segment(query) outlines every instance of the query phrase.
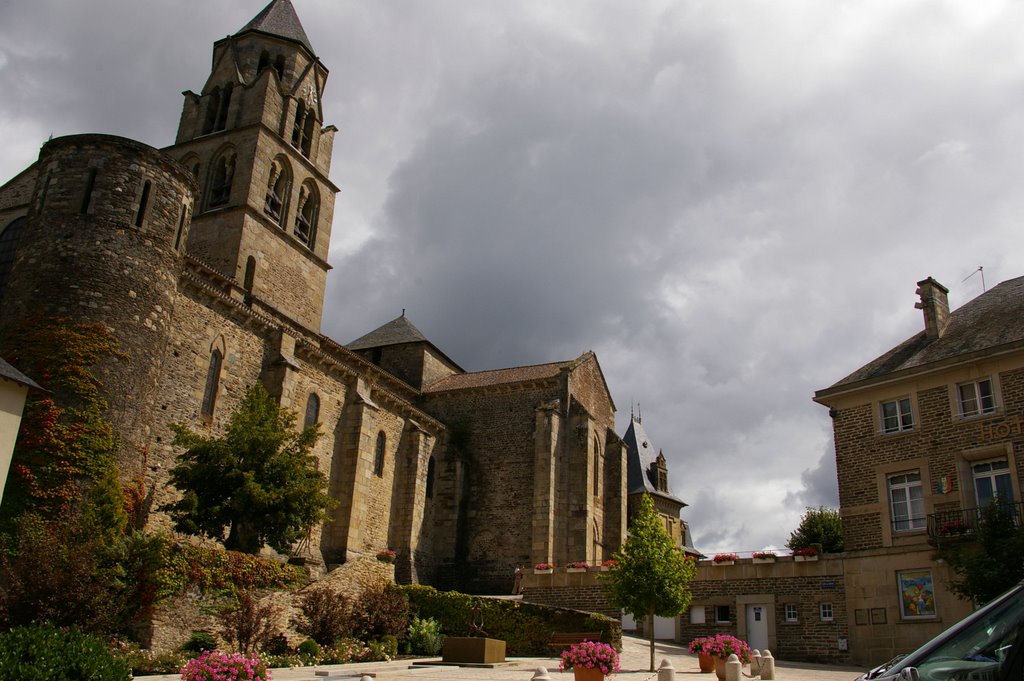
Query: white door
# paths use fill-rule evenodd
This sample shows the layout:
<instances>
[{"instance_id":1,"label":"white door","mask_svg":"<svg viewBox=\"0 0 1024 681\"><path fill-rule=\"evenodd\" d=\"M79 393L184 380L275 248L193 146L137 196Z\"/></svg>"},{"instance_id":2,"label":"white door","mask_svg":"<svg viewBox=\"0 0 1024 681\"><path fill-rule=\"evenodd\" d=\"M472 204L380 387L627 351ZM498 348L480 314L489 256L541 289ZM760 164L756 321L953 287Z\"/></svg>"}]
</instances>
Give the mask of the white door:
<instances>
[{"instance_id":1,"label":"white door","mask_svg":"<svg viewBox=\"0 0 1024 681\"><path fill-rule=\"evenodd\" d=\"M674 640L676 632L675 629L675 618L655 617L654 630L655 638L663 640Z\"/></svg>"},{"instance_id":2,"label":"white door","mask_svg":"<svg viewBox=\"0 0 1024 681\"><path fill-rule=\"evenodd\" d=\"M768 621L767 621L769 609L766 605L748 604L746 608L747 642L751 649L755 649L761 651L768 647Z\"/></svg>"}]
</instances>

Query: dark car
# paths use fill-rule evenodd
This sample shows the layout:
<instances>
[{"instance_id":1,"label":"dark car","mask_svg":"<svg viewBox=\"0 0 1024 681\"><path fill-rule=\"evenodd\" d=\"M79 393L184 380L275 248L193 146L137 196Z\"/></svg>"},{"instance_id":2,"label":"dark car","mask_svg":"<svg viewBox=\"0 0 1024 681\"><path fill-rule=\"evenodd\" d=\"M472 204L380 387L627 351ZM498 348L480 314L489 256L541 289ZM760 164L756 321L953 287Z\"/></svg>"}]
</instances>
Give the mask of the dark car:
<instances>
[{"instance_id":1,"label":"dark car","mask_svg":"<svg viewBox=\"0 0 1024 681\"><path fill-rule=\"evenodd\" d=\"M1024 656L1024 582L962 620L909 655L899 657L862 675L858 680L897 681L1022 681L1022 660Z\"/></svg>"}]
</instances>

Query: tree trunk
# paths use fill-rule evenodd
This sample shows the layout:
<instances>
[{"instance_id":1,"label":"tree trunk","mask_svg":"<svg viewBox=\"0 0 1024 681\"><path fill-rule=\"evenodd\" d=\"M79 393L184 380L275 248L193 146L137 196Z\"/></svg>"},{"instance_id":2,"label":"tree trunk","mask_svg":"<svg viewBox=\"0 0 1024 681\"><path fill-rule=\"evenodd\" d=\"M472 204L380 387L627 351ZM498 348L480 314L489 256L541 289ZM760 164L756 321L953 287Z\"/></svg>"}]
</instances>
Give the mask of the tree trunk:
<instances>
[{"instance_id":1,"label":"tree trunk","mask_svg":"<svg viewBox=\"0 0 1024 681\"><path fill-rule=\"evenodd\" d=\"M649 632L650 652L650 666L649 671L653 673L655 670L655 621L654 608L650 608L648 615Z\"/></svg>"},{"instance_id":2,"label":"tree trunk","mask_svg":"<svg viewBox=\"0 0 1024 681\"><path fill-rule=\"evenodd\" d=\"M257 532L254 531L250 524L243 521L236 521L232 523L229 535L224 544L226 549L232 550L254 555L258 554L261 548Z\"/></svg>"}]
</instances>

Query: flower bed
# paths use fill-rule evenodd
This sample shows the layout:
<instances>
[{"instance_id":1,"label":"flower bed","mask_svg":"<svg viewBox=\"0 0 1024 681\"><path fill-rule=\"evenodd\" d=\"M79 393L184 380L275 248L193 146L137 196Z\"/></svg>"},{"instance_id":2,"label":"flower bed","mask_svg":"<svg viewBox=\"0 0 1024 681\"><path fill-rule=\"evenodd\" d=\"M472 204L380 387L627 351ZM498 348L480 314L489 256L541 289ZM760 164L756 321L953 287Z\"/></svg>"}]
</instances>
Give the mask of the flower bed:
<instances>
[{"instance_id":1,"label":"flower bed","mask_svg":"<svg viewBox=\"0 0 1024 681\"><path fill-rule=\"evenodd\" d=\"M217 651L205 651L199 657L189 661L181 671L181 681L220 681L228 679L235 681L270 681L271 677L266 665L259 658L248 658L240 654L228 654Z\"/></svg>"}]
</instances>

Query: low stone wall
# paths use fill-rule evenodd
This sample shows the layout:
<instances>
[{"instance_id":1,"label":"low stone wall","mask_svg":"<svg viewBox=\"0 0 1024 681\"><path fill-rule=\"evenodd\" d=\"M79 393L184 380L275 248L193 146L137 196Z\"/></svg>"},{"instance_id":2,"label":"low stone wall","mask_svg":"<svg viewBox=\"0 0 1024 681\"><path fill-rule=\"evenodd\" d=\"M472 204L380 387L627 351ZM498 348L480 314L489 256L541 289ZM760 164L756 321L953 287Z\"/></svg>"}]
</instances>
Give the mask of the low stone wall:
<instances>
[{"instance_id":1,"label":"low stone wall","mask_svg":"<svg viewBox=\"0 0 1024 681\"><path fill-rule=\"evenodd\" d=\"M527 602L598 613L617 620L621 619L621 611L611 606L599 581L600 572L595 570L575 573L567 573L564 568L558 568L551 574L535 574L529 570L524 574L522 583L523 591L523 600Z\"/></svg>"},{"instance_id":2,"label":"low stone wall","mask_svg":"<svg viewBox=\"0 0 1024 681\"><path fill-rule=\"evenodd\" d=\"M137 632L142 642L155 652L161 653L175 650L188 640L193 632L200 631L209 633L223 643L220 612L232 605L232 599L225 597L216 598L201 594L196 590L188 590L176 598L162 603L156 608L150 621L140 626ZM259 594L260 604L272 603L276 610L278 628L287 638L290 645L294 646L307 638L292 630L291 620L299 611L299 603L302 596L311 589L328 588L353 600L359 597L368 586L378 583L394 581L394 564L380 562L373 557L355 559L335 567L322 578L294 591L264 591Z\"/></svg>"}]
</instances>

